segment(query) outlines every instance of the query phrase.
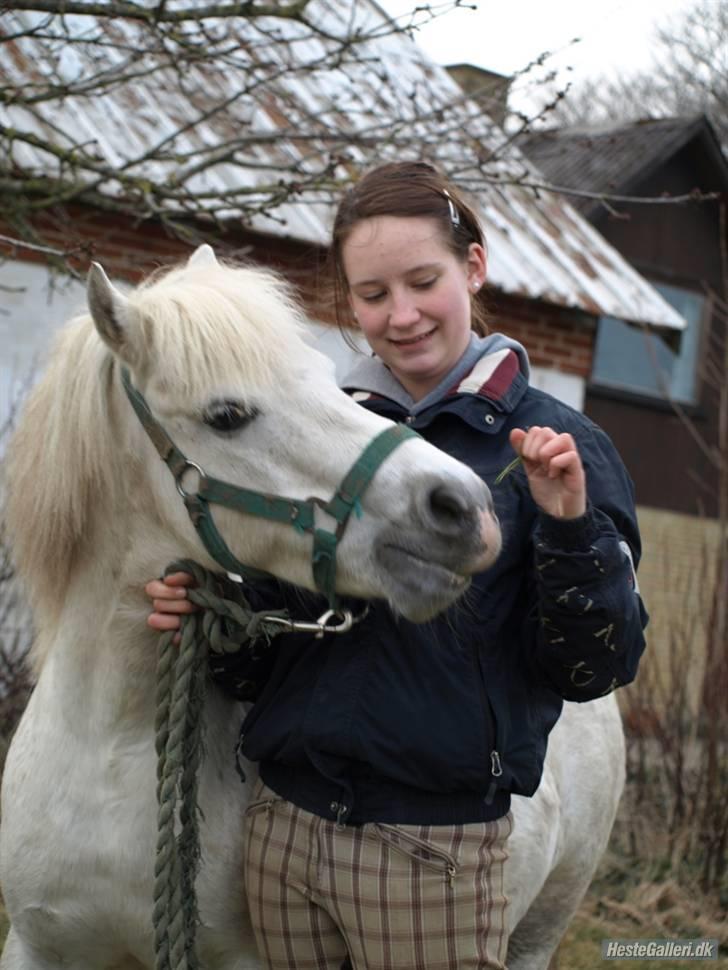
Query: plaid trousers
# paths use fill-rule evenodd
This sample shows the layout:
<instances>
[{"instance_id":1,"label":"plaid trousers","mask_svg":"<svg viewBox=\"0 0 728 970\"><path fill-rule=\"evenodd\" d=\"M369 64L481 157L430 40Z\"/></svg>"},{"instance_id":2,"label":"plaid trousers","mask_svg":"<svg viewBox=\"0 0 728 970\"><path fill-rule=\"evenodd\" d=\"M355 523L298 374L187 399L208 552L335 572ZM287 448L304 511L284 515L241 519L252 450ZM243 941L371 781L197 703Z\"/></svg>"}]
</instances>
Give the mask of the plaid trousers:
<instances>
[{"instance_id":1,"label":"plaid trousers","mask_svg":"<svg viewBox=\"0 0 728 970\"><path fill-rule=\"evenodd\" d=\"M507 939L504 864L507 858L506 843L512 827L511 814L497 821L453 826L430 826L369 823L362 826L342 826L307 812L282 799L260 781L246 812L246 885L251 919L263 965L270 970L340 970L342 965L365 970L504 970Z\"/></svg>"}]
</instances>

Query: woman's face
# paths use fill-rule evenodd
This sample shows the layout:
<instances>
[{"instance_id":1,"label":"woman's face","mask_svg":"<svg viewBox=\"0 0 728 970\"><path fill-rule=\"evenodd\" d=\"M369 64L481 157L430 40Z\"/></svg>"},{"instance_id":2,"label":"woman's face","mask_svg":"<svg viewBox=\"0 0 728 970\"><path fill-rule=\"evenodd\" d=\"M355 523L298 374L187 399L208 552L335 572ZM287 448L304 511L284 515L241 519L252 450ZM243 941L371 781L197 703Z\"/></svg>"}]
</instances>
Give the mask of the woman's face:
<instances>
[{"instance_id":1,"label":"woman's face","mask_svg":"<svg viewBox=\"0 0 728 970\"><path fill-rule=\"evenodd\" d=\"M446 245L436 220L425 217L380 216L364 220L355 225L342 247L344 269L349 289L349 299L360 328L372 349L390 369L415 400L419 400L435 387L460 358L469 343L471 328L471 295L484 282L486 265L484 249L474 242L464 263Z\"/></svg>"}]
</instances>

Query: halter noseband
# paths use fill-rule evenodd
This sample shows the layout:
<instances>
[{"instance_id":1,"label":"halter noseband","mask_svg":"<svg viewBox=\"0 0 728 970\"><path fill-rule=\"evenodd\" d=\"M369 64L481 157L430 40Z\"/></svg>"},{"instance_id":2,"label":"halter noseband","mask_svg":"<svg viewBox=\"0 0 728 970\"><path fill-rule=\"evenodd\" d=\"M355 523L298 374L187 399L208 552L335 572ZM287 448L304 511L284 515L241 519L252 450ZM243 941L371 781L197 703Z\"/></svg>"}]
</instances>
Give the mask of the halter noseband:
<instances>
[{"instance_id":1,"label":"halter noseband","mask_svg":"<svg viewBox=\"0 0 728 970\"><path fill-rule=\"evenodd\" d=\"M147 434L174 477L177 488L185 503L192 522L209 554L226 571L252 578L267 578L269 574L240 563L231 552L215 525L210 508L210 502L257 517L288 524L301 533L311 533L313 537L312 568L315 585L326 597L332 611L337 610L336 587L336 550L352 512L361 515L360 500L379 467L392 451L407 439L420 436L405 425L393 425L376 436L365 448L344 478L331 500L327 502L316 497L301 500L266 494L208 477L202 468L183 454L153 415L143 395L133 387L128 369L121 368L123 386L131 404ZM335 533L315 526L315 506L317 506L338 522ZM189 469L196 471L199 480L196 492L187 492L181 482Z\"/></svg>"}]
</instances>

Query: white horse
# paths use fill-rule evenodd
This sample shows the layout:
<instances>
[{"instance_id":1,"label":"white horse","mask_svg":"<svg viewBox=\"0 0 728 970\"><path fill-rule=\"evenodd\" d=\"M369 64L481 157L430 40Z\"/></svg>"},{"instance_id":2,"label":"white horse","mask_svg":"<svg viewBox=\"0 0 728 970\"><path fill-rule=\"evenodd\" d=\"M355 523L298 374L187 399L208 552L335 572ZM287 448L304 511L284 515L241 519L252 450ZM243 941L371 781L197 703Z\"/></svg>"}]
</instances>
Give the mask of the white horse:
<instances>
[{"instance_id":1,"label":"white horse","mask_svg":"<svg viewBox=\"0 0 728 970\"><path fill-rule=\"evenodd\" d=\"M188 518L172 477L159 459L121 388L120 366L127 367L154 414L184 453L215 476L269 493L330 497L362 449L390 423L360 408L336 388L329 363L300 339L299 313L281 282L266 272L219 266L209 250L196 253L187 265L122 296L97 270L88 288L93 317L81 317L63 332L44 378L32 393L11 446L8 473L8 524L18 565L35 611L37 638L32 654L38 681L9 752L3 781L0 874L11 929L0 963L1 970L149 970L154 966L151 914L155 828L154 678L155 634L147 628L143 582L183 555L215 568ZM420 621L456 599L467 576L490 565L500 543L487 488L471 471L417 438L405 442L383 462L363 499L361 518L351 517L338 551L337 590L358 597L385 598L406 617ZM608 834L620 788L619 736L612 700L573 713L583 721L570 733L566 718L556 727L545 781L534 800L517 800L511 883L514 947L537 956L512 968L543 968L588 882ZM196 941L204 970L251 970L259 965L245 909L242 874L241 821L249 793L235 772L232 755L242 714L239 707L211 687L206 704L206 753L200 780L203 864L198 880L201 925ZM312 589L310 538L288 527L222 509L215 513L227 544L242 562ZM417 582L410 582L414 562L387 569L377 552L394 534L424 534L431 559L417 563ZM598 748L608 738L612 756L595 771Z\"/></svg>"}]
</instances>

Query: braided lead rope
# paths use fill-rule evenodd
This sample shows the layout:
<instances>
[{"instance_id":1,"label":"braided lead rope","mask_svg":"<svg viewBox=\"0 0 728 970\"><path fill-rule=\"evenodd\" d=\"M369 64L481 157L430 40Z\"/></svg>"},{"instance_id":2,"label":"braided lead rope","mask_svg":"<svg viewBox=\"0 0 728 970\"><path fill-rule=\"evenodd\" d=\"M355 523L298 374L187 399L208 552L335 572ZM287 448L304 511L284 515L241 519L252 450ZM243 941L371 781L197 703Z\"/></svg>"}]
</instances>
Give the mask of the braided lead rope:
<instances>
[{"instance_id":1,"label":"braided lead rope","mask_svg":"<svg viewBox=\"0 0 728 970\"><path fill-rule=\"evenodd\" d=\"M183 560L170 564L166 573L182 571L193 575L196 586L188 591L189 599L203 610L182 617L181 642L179 648L173 643L174 632L162 633L158 647L156 730L158 826L153 913L155 970L200 970L195 947L196 930L199 919L194 881L200 866L200 849L197 798L199 769L202 752L202 720L208 652L233 652L261 637L269 642L282 628L267 618L287 615L283 613L254 613L240 592L240 602L225 599L218 593L216 577L192 561Z\"/></svg>"}]
</instances>

